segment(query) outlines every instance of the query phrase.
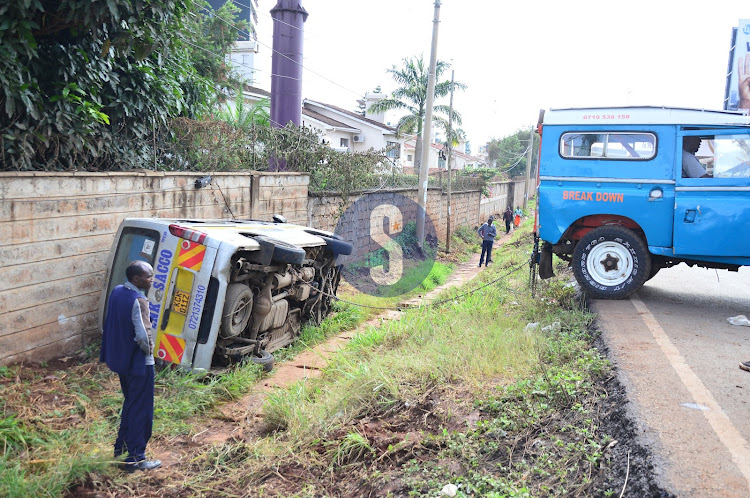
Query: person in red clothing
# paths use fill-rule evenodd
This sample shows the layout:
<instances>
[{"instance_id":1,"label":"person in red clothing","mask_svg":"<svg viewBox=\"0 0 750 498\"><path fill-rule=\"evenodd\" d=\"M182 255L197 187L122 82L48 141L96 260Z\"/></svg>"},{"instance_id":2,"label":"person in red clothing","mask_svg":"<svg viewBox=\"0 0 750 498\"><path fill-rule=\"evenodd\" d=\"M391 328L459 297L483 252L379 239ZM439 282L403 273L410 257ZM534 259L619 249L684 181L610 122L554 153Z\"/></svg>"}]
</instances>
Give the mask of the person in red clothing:
<instances>
[{"instance_id":1,"label":"person in red clothing","mask_svg":"<svg viewBox=\"0 0 750 498\"><path fill-rule=\"evenodd\" d=\"M519 228L521 221L521 217L523 216L523 212L520 207L517 206L517 207L514 213L515 217L514 218L514 224L515 228Z\"/></svg>"}]
</instances>

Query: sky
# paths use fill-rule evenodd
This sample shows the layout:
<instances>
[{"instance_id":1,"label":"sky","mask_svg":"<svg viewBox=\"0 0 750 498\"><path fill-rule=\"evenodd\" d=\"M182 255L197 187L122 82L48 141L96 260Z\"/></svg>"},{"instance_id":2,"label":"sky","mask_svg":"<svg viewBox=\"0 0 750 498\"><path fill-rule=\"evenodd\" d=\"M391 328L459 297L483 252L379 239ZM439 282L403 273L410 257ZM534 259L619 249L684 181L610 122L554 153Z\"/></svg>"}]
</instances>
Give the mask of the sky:
<instances>
[{"instance_id":1,"label":"sky","mask_svg":"<svg viewBox=\"0 0 750 498\"><path fill-rule=\"evenodd\" d=\"M487 0L445 0L441 2L437 58L452 62L456 80L467 84L467 89L454 95L454 107L463 115L462 125L475 152L490 139L503 137L536 124L540 109L579 107L605 107L627 105L647 105L720 109L723 103L732 27L738 26L740 19L750 19L750 3L737 0L715 0L690 6L686 0L630 0L626 2L575 0L537 0L530 2ZM304 27L303 97L355 110L356 100L379 85L387 94L397 87L386 70L406 58L421 55L429 62L435 0L299 0L309 15ZM255 85L270 91L273 23L269 13L277 0L260 0L257 31L260 48L255 60L259 71ZM394 123L399 116L387 114L386 119ZM438 103L448 104L447 96Z\"/></svg>"}]
</instances>

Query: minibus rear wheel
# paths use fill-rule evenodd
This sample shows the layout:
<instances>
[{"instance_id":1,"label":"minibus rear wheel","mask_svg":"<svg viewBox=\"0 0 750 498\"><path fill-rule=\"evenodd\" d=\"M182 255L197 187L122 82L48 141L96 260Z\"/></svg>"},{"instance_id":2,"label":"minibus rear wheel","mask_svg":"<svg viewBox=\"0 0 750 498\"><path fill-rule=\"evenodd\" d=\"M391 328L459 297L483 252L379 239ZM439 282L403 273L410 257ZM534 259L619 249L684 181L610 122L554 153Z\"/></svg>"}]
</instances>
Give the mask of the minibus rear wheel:
<instances>
[{"instance_id":1,"label":"minibus rear wheel","mask_svg":"<svg viewBox=\"0 0 750 498\"><path fill-rule=\"evenodd\" d=\"M620 226L602 226L592 230L582 237L573 251L572 263L574 275L584 291L592 297L602 299L621 299L627 297L641 287L651 273L651 258L644 241L633 231Z\"/></svg>"},{"instance_id":2,"label":"minibus rear wheel","mask_svg":"<svg viewBox=\"0 0 750 498\"><path fill-rule=\"evenodd\" d=\"M262 366L263 370L266 372L272 371L274 363L274 358L272 354L262 349L257 352L252 354L250 357L251 362Z\"/></svg>"},{"instance_id":3,"label":"minibus rear wheel","mask_svg":"<svg viewBox=\"0 0 750 498\"><path fill-rule=\"evenodd\" d=\"M240 335L247 326L253 311L253 295L252 291L247 285L239 283L233 283L228 286L221 321L221 336L227 338L231 338Z\"/></svg>"}]
</instances>

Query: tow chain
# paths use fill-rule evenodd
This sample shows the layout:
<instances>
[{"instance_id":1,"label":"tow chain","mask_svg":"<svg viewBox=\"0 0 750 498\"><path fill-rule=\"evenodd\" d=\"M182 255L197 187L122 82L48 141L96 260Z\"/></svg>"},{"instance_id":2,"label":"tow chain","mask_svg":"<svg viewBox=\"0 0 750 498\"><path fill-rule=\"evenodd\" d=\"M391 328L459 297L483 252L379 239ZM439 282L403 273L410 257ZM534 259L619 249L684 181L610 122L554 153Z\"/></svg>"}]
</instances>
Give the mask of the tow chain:
<instances>
[{"instance_id":1,"label":"tow chain","mask_svg":"<svg viewBox=\"0 0 750 498\"><path fill-rule=\"evenodd\" d=\"M380 310L387 310L402 311L410 309L417 309L427 307L436 307L446 303L460 299L477 292L506 278L524 268L529 262L524 262L512 268L511 270L497 278L474 289L452 297L438 301L415 305L385 306L376 306L366 305L349 301L342 299L335 295L321 291L318 291L323 295L331 298L339 302L359 307Z\"/></svg>"},{"instance_id":2,"label":"tow chain","mask_svg":"<svg viewBox=\"0 0 750 498\"><path fill-rule=\"evenodd\" d=\"M532 298L536 297L536 287L537 267L539 260L539 237L535 231L534 236L534 245L532 253L530 259L529 263L530 269L529 282L529 286L531 290L531 294Z\"/></svg>"}]
</instances>

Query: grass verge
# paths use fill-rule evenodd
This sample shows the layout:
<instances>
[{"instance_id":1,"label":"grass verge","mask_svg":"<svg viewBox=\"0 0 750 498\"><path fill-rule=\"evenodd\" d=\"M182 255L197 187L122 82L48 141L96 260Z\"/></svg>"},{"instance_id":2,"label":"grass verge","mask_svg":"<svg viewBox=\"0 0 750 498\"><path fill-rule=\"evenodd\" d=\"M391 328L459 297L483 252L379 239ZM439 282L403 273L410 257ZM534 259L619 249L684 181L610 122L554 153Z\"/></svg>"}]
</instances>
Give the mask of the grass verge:
<instances>
[{"instance_id":1,"label":"grass verge","mask_svg":"<svg viewBox=\"0 0 750 498\"><path fill-rule=\"evenodd\" d=\"M92 474L116 487L127 486L126 481L115 477L111 449L122 403L117 376L94 360L70 367L64 362L54 362L50 367L0 367L0 496L18 497L37 496L61 496L75 483L81 483ZM169 369L158 371L155 381L155 405L154 440L194 434L203 430L203 424L218 403L238 398L263 376L259 366L248 363L230 368L219 376L200 376ZM290 347L275 353L276 361L282 361L344 330L351 329L378 311L353 304L335 303L336 311L319 326L304 326L301 340ZM445 282L454 268L452 264L436 262L424 282L405 281L414 294L425 292ZM196 461L202 462L204 458L215 466L230 465L239 460L245 447L228 445L204 454ZM370 296L344 291L342 297L360 305L375 306L392 306L398 304L405 296L383 297Z\"/></svg>"},{"instance_id":2,"label":"grass verge","mask_svg":"<svg viewBox=\"0 0 750 498\"><path fill-rule=\"evenodd\" d=\"M613 439L599 427L606 395L601 385L610 374L608 362L593 348L589 327L593 318L578 302L573 289L562 279L540 283L538 299L529 297L526 268L462 298L460 294L495 280L527 259L532 239L525 227L493 255L496 263L463 288L444 294L445 305L408 310L400 320L360 332L333 360L319 378L301 382L269 397L263 412L269 434L216 446L195 456L192 465L181 474L180 488L193 493L219 489L226 496L263 496L436 495L447 483L455 486L457 496L549 496L614 494L606 475ZM221 467L213 464L221 454Z\"/></svg>"}]
</instances>

